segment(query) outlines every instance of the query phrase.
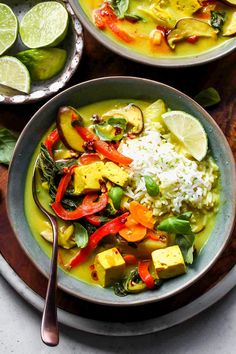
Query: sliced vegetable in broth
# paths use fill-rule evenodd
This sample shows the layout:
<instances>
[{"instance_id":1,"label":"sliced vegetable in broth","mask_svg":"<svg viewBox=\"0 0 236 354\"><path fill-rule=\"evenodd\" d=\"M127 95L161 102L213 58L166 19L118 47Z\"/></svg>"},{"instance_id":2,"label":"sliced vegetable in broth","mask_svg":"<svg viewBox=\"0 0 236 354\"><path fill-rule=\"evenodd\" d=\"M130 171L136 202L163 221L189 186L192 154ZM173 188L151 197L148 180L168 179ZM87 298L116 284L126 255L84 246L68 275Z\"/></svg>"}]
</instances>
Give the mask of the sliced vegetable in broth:
<instances>
[{"instance_id":1,"label":"sliced vegetable in broth","mask_svg":"<svg viewBox=\"0 0 236 354\"><path fill-rule=\"evenodd\" d=\"M114 0L109 1L97 0L80 0L81 5L96 27L106 35L122 45L142 54L153 57L161 57L190 56L204 52L223 43L231 37L235 35L236 17L236 7L232 6L232 2L228 1L202 1L194 0L188 1L180 0L144 0L140 1L136 0Z\"/></svg>"},{"instance_id":2,"label":"sliced vegetable in broth","mask_svg":"<svg viewBox=\"0 0 236 354\"><path fill-rule=\"evenodd\" d=\"M187 272L187 264L195 263L195 257L201 257L200 252L212 231L219 204L219 170L209 152L198 161L187 150L179 150L162 118L170 108L160 98L151 103L143 101L118 99L98 103L76 109L66 106L59 108L56 124L45 135L34 154L27 176L25 195L25 210L28 222L34 236L45 252L50 255L52 239L52 228L33 202L31 182L34 164L37 158L37 192L41 201L46 208L57 215L59 228L59 243L60 265L64 271L80 280L90 284L105 287L112 287L117 295L122 296L158 288L166 278L178 276ZM122 133L103 141L97 131L96 126L106 124L123 129ZM83 140L83 150L79 151L75 144L77 133L78 141ZM61 128L62 120L67 129ZM187 113L178 111L179 115ZM193 122L192 131L196 128Z\"/></svg>"}]
</instances>

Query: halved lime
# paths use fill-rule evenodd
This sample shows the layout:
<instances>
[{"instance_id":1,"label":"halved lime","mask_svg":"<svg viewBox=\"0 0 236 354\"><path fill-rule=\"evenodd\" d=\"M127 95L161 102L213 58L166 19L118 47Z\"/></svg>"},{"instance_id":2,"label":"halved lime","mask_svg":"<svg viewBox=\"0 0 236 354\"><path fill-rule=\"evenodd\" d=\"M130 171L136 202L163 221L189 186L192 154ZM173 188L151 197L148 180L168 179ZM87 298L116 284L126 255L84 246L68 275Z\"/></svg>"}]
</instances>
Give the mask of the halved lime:
<instances>
[{"instance_id":1,"label":"halved lime","mask_svg":"<svg viewBox=\"0 0 236 354\"><path fill-rule=\"evenodd\" d=\"M181 141L187 150L196 160L201 161L205 156L207 152L208 147L207 136L205 131L201 123L193 116L182 111L169 111L171 112L163 113L162 117L166 125L172 134L177 137L177 139Z\"/></svg>"},{"instance_id":2,"label":"halved lime","mask_svg":"<svg viewBox=\"0 0 236 354\"><path fill-rule=\"evenodd\" d=\"M17 59L13 57L9 56L5 56L0 58L0 84L4 85L11 88L15 89L24 93L29 93L30 89L30 76L28 71L24 64L23 64Z\"/></svg>"},{"instance_id":3,"label":"halved lime","mask_svg":"<svg viewBox=\"0 0 236 354\"><path fill-rule=\"evenodd\" d=\"M0 55L1 55L11 47L14 43L17 37L18 31L18 22L16 17L10 7L2 3L0 3Z\"/></svg>"},{"instance_id":4,"label":"halved lime","mask_svg":"<svg viewBox=\"0 0 236 354\"><path fill-rule=\"evenodd\" d=\"M69 18L67 10L65 9L63 5L55 1L42 2L36 5L30 10L26 13L22 20L20 24L20 34L22 41L26 46L30 48L51 47L58 45L65 37L67 32Z\"/></svg>"}]
</instances>

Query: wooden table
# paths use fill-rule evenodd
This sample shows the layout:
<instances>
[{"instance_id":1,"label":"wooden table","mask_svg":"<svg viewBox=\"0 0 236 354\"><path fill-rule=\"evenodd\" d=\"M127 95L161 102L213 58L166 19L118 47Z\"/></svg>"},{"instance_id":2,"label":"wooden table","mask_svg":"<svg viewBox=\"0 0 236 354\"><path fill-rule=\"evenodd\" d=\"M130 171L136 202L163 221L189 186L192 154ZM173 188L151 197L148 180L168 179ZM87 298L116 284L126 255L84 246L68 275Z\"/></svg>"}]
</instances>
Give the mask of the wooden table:
<instances>
[{"instance_id":1,"label":"wooden table","mask_svg":"<svg viewBox=\"0 0 236 354\"><path fill-rule=\"evenodd\" d=\"M70 86L80 82L99 77L121 75L142 77L166 83L184 92L192 97L204 88L215 87L219 92L222 99L221 103L209 111L226 136L236 158L236 53L209 64L190 68L167 69L150 67L133 62L114 54L102 46L85 31L85 48L82 60L78 70L67 86ZM106 320L113 313L113 320L138 320L147 318L168 312L188 303L205 292L227 273L236 262L236 228L229 244L221 257L208 273L195 284L180 294L155 305L140 307L140 312L132 308L127 316L127 311L121 309L117 310L112 308L105 312L103 306L94 305L75 298L59 290L58 295L58 306L66 310L86 317ZM36 269L21 249L12 231L8 221L5 203L7 183L7 169L0 165L0 251L10 265L29 286L41 296L45 296L46 280ZM20 133L33 114L46 102L41 100L39 103L30 105L0 105L0 125Z\"/></svg>"}]
</instances>

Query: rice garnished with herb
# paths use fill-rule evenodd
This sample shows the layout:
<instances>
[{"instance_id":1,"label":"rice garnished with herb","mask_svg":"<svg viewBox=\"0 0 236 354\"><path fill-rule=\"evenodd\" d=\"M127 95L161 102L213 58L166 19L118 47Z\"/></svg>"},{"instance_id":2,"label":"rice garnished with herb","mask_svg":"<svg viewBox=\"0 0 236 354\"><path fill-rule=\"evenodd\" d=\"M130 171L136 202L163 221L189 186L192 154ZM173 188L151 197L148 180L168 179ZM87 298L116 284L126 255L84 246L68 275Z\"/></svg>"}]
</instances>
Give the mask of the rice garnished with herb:
<instances>
[{"instance_id":1,"label":"rice garnished with herb","mask_svg":"<svg viewBox=\"0 0 236 354\"><path fill-rule=\"evenodd\" d=\"M218 175L218 168L211 157L207 157L201 162L196 161L176 151L176 147L169 141L168 137L164 137L157 131L146 129L144 134L134 139L128 139L123 140L119 148L120 152L134 160L129 167L130 181L126 189L125 193L128 197L148 206L153 209L153 214L157 216L162 215L168 212L179 213L184 210L188 206L198 209L209 209L215 206L217 196L212 190L217 183ZM161 192L155 197L151 197L146 190L144 176L151 176L159 186Z\"/></svg>"}]
</instances>

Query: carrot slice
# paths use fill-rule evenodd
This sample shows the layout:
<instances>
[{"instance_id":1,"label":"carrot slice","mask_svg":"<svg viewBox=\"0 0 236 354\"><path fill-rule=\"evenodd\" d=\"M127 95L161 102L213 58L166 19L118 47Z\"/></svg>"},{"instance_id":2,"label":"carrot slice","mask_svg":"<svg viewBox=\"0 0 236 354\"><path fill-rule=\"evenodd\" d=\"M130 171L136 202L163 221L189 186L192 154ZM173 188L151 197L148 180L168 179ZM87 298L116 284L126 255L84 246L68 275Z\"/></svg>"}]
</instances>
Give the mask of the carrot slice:
<instances>
[{"instance_id":1,"label":"carrot slice","mask_svg":"<svg viewBox=\"0 0 236 354\"><path fill-rule=\"evenodd\" d=\"M126 226L119 231L120 236L122 236L126 241L131 242L137 242L142 240L146 235L147 229L143 225L139 224L134 224L134 225L127 227Z\"/></svg>"},{"instance_id":2,"label":"carrot slice","mask_svg":"<svg viewBox=\"0 0 236 354\"><path fill-rule=\"evenodd\" d=\"M135 201L132 201L130 204L130 212L133 218L139 223L147 228L152 229L155 223L155 219L154 219L151 211L145 206Z\"/></svg>"},{"instance_id":3,"label":"carrot slice","mask_svg":"<svg viewBox=\"0 0 236 354\"><path fill-rule=\"evenodd\" d=\"M131 214L127 217L127 220L125 224L126 227L131 227L138 224L136 220L135 220Z\"/></svg>"}]
</instances>

